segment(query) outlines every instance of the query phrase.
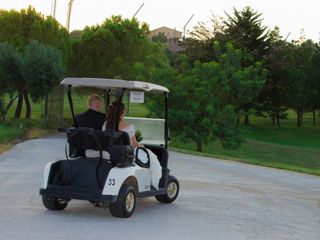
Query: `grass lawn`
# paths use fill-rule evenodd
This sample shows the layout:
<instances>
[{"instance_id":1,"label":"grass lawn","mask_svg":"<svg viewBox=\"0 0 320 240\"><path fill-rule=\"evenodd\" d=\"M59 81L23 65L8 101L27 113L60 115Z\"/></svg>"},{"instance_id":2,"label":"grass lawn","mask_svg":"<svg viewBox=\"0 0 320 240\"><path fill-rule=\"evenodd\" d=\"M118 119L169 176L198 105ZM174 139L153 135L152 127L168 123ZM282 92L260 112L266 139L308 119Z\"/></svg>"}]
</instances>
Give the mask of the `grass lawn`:
<instances>
[{"instance_id":1,"label":"grass lawn","mask_svg":"<svg viewBox=\"0 0 320 240\"><path fill-rule=\"evenodd\" d=\"M40 120L24 120L26 119L16 120L12 119L8 121L0 124L0 153L9 150L13 145L26 139L31 139L40 137L50 135L56 132L55 129L48 129L44 127Z\"/></svg>"},{"instance_id":2,"label":"grass lawn","mask_svg":"<svg viewBox=\"0 0 320 240\"><path fill-rule=\"evenodd\" d=\"M28 121L24 119L25 113L25 105L23 105L22 112L22 119L18 120L12 118L16 107L16 103L11 107L7 115L7 121L4 123L0 123L0 153L9 150L13 145L22 140L36 138L56 133L56 129L50 129L46 128L42 121L43 111L43 105L40 103L32 103L32 113L31 120ZM73 99L75 111L76 114L83 112L87 110L87 99L88 95L81 95L73 94ZM148 111L143 104L139 104L131 103L129 108L127 107L128 116L135 117L143 117L147 115ZM64 118L66 121L65 125L71 125L72 121L72 117L67 96L65 96L64 107ZM127 97L124 97L124 102L127 103L128 102Z\"/></svg>"},{"instance_id":3,"label":"grass lawn","mask_svg":"<svg viewBox=\"0 0 320 240\"><path fill-rule=\"evenodd\" d=\"M74 109L76 114L79 113L83 112L87 110L87 100L88 94L79 95L75 94L73 94L73 99ZM144 105L135 103L130 103L129 109L128 107L126 107L129 112L128 116L135 117L143 117L147 115L148 111ZM34 119L40 119L44 112L42 103L32 103L32 114L31 118ZM71 122L72 117L71 113L67 96L65 94L64 103L64 118L69 119L70 119ZM7 115L10 119L14 114L14 113L16 105L14 103L13 105L10 109ZM23 104L22 112L22 116L26 115L25 114L25 105ZM124 103L127 105L128 100L126 95L124 98Z\"/></svg>"},{"instance_id":4,"label":"grass lawn","mask_svg":"<svg viewBox=\"0 0 320 240\"><path fill-rule=\"evenodd\" d=\"M220 142L213 142L203 147L203 153L206 155L225 159L229 159L247 163L260 165L296 171L318 175L320 175L320 124L318 123L316 127L311 126L311 116L306 114L305 118L304 127L300 128L295 127L295 121L293 118L294 114L290 112L290 119L283 122L280 128L272 126L270 120L261 118L252 118L250 126L243 128L246 141L239 149L233 150L227 150L222 148ZM195 152L195 144L191 142L186 143L174 137L171 146L175 148L184 149L193 153L200 154Z\"/></svg>"},{"instance_id":5,"label":"grass lawn","mask_svg":"<svg viewBox=\"0 0 320 240\"><path fill-rule=\"evenodd\" d=\"M288 120L282 121L282 127L278 127L272 126L269 119L254 117L250 117L250 125L243 128L246 141L238 150L227 150L222 148L219 142L213 142L203 147L203 153L196 152L195 144L192 142L181 141L178 137L173 137L169 146L187 152L202 155L206 155L219 158L234 160L247 163L273 167L320 175L320 120L317 116L317 126L312 126L311 114L305 114L304 118L303 127L299 128L295 127L295 113L290 111ZM14 121L10 120L5 124L0 124L0 152L8 149L17 139L34 138L51 133L55 132L55 130L45 129L39 118L43 112L41 104L32 103L32 120L28 122L24 120ZM143 117L149 113L143 104L130 104L129 113L128 115L134 117ZM74 93L74 104L76 113L84 112L87 108L86 103L87 95L80 96ZM64 117L71 123L71 115L67 99L65 97L65 108ZM13 106L7 117L12 117L15 107ZM126 98L123 102L127 102Z\"/></svg>"}]
</instances>

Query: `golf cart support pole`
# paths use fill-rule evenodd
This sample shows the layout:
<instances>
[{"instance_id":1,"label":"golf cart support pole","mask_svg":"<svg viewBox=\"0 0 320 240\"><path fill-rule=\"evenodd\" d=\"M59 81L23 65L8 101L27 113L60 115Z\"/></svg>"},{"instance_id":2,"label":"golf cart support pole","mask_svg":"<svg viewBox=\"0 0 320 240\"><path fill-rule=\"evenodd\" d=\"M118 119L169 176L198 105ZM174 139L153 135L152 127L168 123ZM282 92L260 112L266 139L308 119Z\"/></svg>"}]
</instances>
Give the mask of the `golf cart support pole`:
<instances>
[{"instance_id":1,"label":"golf cart support pole","mask_svg":"<svg viewBox=\"0 0 320 240\"><path fill-rule=\"evenodd\" d=\"M121 91L118 101L119 104L117 105L116 112L116 117L115 121L116 119L115 124L116 122L115 130L118 131L119 131L119 127L120 115L119 117L120 109L120 104L122 103L122 99L125 91L124 87Z\"/></svg>"},{"instance_id":2,"label":"golf cart support pole","mask_svg":"<svg viewBox=\"0 0 320 240\"><path fill-rule=\"evenodd\" d=\"M71 111L73 119L74 127L78 128L78 124L76 120L74 111L73 102L71 94L71 90L72 86L70 85L68 85L68 98Z\"/></svg>"},{"instance_id":3,"label":"golf cart support pole","mask_svg":"<svg viewBox=\"0 0 320 240\"><path fill-rule=\"evenodd\" d=\"M110 103L110 92L111 90L109 89L107 90L105 90L104 94L105 108L105 113L107 114Z\"/></svg>"},{"instance_id":4,"label":"golf cart support pole","mask_svg":"<svg viewBox=\"0 0 320 240\"><path fill-rule=\"evenodd\" d=\"M168 94L167 92L163 93L165 94L165 133L164 131L165 139L165 147L167 150L168 146L169 135L168 128Z\"/></svg>"},{"instance_id":5,"label":"golf cart support pole","mask_svg":"<svg viewBox=\"0 0 320 240\"><path fill-rule=\"evenodd\" d=\"M165 144L166 154L169 154L167 153L168 147L169 134L168 127L168 93L166 92L164 93L165 97L165 130L164 128ZM163 187L168 185L169 174L168 163L167 163L163 166L162 170L163 184L164 185L160 187Z\"/></svg>"}]
</instances>

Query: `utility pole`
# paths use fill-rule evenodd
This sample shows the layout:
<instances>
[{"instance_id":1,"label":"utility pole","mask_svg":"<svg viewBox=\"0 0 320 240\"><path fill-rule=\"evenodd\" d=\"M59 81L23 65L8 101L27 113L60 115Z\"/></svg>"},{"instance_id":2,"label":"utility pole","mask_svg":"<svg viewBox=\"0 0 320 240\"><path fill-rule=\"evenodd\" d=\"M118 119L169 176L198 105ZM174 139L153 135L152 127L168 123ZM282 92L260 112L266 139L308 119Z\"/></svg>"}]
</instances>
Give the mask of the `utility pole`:
<instances>
[{"instance_id":1,"label":"utility pole","mask_svg":"<svg viewBox=\"0 0 320 240\"><path fill-rule=\"evenodd\" d=\"M70 20L71 16L72 5L74 1L75 0L70 0L68 4L67 17L66 28L69 33L70 24Z\"/></svg>"},{"instance_id":2,"label":"utility pole","mask_svg":"<svg viewBox=\"0 0 320 240\"><path fill-rule=\"evenodd\" d=\"M56 9L56 0L52 0L51 5L51 14L54 19L55 19Z\"/></svg>"},{"instance_id":3,"label":"utility pole","mask_svg":"<svg viewBox=\"0 0 320 240\"><path fill-rule=\"evenodd\" d=\"M144 3L142 3L142 4L139 8L135 13L132 18L136 18L135 17L144 5Z\"/></svg>"},{"instance_id":4,"label":"utility pole","mask_svg":"<svg viewBox=\"0 0 320 240\"><path fill-rule=\"evenodd\" d=\"M186 29L186 27L191 20L194 16L194 14L192 14L192 15L186 23L183 28L183 39L185 39Z\"/></svg>"},{"instance_id":5,"label":"utility pole","mask_svg":"<svg viewBox=\"0 0 320 240\"><path fill-rule=\"evenodd\" d=\"M289 32L286 37L284 41L287 41L288 38L291 33L292 32Z\"/></svg>"}]
</instances>

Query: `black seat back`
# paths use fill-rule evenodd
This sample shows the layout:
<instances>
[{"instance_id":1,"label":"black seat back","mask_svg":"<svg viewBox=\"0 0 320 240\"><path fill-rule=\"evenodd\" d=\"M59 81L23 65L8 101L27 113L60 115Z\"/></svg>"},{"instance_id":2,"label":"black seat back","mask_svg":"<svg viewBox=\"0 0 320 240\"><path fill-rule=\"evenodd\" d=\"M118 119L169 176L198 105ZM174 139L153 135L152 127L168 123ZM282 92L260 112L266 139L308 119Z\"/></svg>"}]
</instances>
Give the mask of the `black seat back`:
<instances>
[{"instance_id":1,"label":"black seat back","mask_svg":"<svg viewBox=\"0 0 320 240\"><path fill-rule=\"evenodd\" d=\"M60 130L66 132L69 145L69 156L75 157L75 152L83 152L87 150L106 151L110 153L110 160L116 164L131 164L134 158L133 154L133 150L130 144L130 139L127 133L123 131L117 131L110 129L102 131L96 130L89 128L80 127L78 128L71 128Z\"/></svg>"},{"instance_id":2,"label":"black seat back","mask_svg":"<svg viewBox=\"0 0 320 240\"><path fill-rule=\"evenodd\" d=\"M103 132L101 131L94 130L90 128L86 128L80 127L78 128L72 128L66 129L68 144L69 142L70 151L71 153L74 148L76 149L87 150L94 150L99 151L97 150L107 151L109 146L110 140L112 139L113 133L109 132L108 134L103 134Z\"/></svg>"},{"instance_id":3,"label":"black seat back","mask_svg":"<svg viewBox=\"0 0 320 240\"><path fill-rule=\"evenodd\" d=\"M67 139L71 149L75 148L85 150L95 150L99 151L100 149L103 151L109 151L110 145L130 145L130 139L127 133L122 131L117 131L109 129L102 131L96 130L89 128L80 127L78 128L59 129L59 131L67 133Z\"/></svg>"}]
</instances>

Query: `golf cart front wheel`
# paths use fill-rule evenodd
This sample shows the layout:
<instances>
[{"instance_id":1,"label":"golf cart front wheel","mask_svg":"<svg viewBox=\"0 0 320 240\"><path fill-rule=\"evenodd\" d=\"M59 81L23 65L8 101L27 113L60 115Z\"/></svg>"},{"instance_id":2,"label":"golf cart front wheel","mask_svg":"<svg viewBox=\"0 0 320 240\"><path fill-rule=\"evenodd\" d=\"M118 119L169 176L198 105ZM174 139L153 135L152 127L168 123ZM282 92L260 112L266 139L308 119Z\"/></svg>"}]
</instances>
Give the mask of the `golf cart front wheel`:
<instances>
[{"instance_id":1,"label":"golf cart front wheel","mask_svg":"<svg viewBox=\"0 0 320 240\"><path fill-rule=\"evenodd\" d=\"M112 215L116 217L126 218L130 217L133 213L135 209L136 205L136 198L134 188L125 184L121 187L116 203L110 203L109 206L109 210L111 214Z\"/></svg>"},{"instance_id":2,"label":"golf cart front wheel","mask_svg":"<svg viewBox=\"0 0 320 240\"><path fill-rule=\"evenodd\" d=\"M49 198L44 195L42 195L42 201L44 206L49 210L61 210L65 209L68 204L68 202L67 200L59 199L55 199Z\"/></svg>"},{"instance_id":3,"label":"golf cart front wheel","mask_svg":"<svg viewBox=\"0 0 320 240\"><path fill-rule=\"evenodd\" d=\"M172 203L177 197L179 193L179 184L178 180L174 177L173 176L169 176L168 183L166 190L166 193L162 195L158 195L154 197L160 202L163 203Z\"/></svg>"}]
</instances>

